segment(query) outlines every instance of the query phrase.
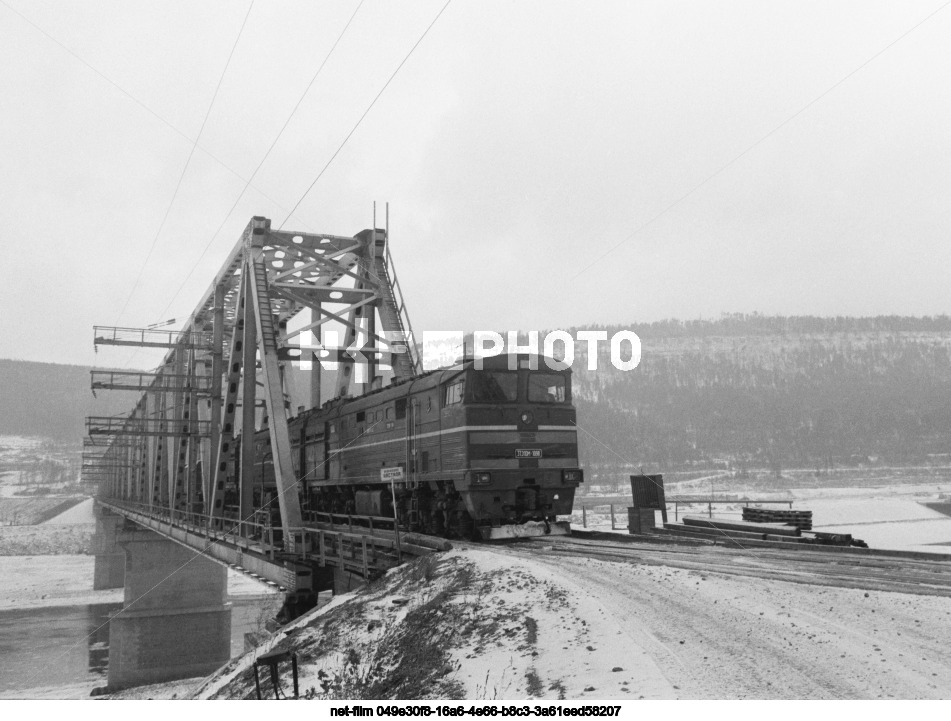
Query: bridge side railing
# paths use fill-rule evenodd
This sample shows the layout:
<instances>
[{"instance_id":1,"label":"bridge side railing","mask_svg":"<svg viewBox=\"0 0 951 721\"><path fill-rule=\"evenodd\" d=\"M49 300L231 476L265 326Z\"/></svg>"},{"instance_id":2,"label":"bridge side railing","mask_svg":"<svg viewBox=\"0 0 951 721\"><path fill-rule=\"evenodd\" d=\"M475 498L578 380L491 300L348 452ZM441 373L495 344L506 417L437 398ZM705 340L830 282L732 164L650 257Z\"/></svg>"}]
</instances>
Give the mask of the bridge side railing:
<instances>
[{"instance_id":1,"label":"bridge side railing","mask_svg":"<svg viewBox=\"0 0 951 721\"><path fill-rule=\"evenodd\" d=\"M107 504L144 515L152 519L185 529L191 532L231 544L246 551L257 552L272 558L281 548L281 544L274 542L274 528L266 524L250 521L231 521L220 518L214 518L200 513L177 511L173 514L156 509L145 503L125 500L103 499ZM239 533L242 527L246 530L244 534Z\"/></svg>"},{"instance_id":2,"label":"bridge side railing","mask_svg":"<svg viewBox=\"0 0 951 721\"><path fill-rule=\"evenodd\" d=\"M276 563L284 560L319 561L320 565L334 565L359 571L366 578L371 570L391 567L401 562L402 556L398 542L392 538L372 535L372 530L356 526L352 532L303 526L290 529L294 541L292 550L286 550L281 528L265 523L250 521L229 521L197 513L178 513L173 518L169 513L158 511L144 503L109 499L105 503L118 509L142 515L169 527L169 536L173 527L185 530L211 541L227 544L247 553L258 555ZM429 552L429 548L417 548L417 552Z\"/></svg>"},{"instance_id":3,"label":"bridge side railing","mask_svg":"<svg viewBox=\"0 0 951 721\"><path fill-rule=\"evenodd\" d=\"M372 536L377 530L393 530L394 519L390 517L366 516L343 513L304 511L303 516L308 527L333 527L346 526L350 532L368 530Z\"/></svg>"},{"instance_id":4,"label":"bridge side railing","mask_svg":"<svg viewBox=\"0 0 951 721\"><path fill-rule=\"evenodd\" d=\"M321 529L301 528L294 530L295 542L299 544L301 560L318 560L321 565L326 565L329 561L339 561L335 565L349 566L358 569L366 579L371 568L388 567L401 563L402 555L395 540Z\"/></svg>"}]
</instances>

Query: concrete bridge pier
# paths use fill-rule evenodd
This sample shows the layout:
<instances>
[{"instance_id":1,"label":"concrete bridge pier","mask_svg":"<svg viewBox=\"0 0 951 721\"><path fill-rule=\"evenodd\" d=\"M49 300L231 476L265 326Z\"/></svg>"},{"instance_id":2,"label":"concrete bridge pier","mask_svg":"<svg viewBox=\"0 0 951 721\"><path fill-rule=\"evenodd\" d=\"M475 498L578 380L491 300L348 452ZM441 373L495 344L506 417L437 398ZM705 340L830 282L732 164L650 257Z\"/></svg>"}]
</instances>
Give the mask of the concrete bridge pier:
<instances>
[{"instance_id":1,"label":"concrete bridge pier","mask_svg":"<svg viewBox=\"0 0 951 721\"><path fill-rule=\"evenodd\" d=\"M124 608L110 622L108 685L111 689L207 675L230 660L231 604L227 602L227 568L177 543L140 528L130 529L131 524L118 532L117 542L125 551L125 589Z\"/></svg>"},{"instance_id":2,"label":"concrete bridge pier","mask_svg":"<svg viewBox=\"0 0 951 721\"><path fill-rule=\"evenodd\" d=\"M124 583L126 556L124 551L117 543L118 533L125 521L122 517L109 512L101 508L98 504L94 504L94 512L96 519L96 531L92 540L94 559L94 573L93 586L94 590L122 588Z\"/></svg>"}]
</instances>

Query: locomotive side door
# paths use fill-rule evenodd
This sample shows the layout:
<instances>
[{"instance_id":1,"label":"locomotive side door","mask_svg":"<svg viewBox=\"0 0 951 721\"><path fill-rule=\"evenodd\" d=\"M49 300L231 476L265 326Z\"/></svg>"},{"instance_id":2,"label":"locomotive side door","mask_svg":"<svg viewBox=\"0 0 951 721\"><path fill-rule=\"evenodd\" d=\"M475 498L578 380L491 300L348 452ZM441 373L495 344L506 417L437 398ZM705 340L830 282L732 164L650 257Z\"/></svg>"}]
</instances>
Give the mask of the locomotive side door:
<instances>
[{"instance_id":1,"label":"locomotive side door","mask_svg":"<svg viewBox=\"0 0 951 721\"><path fill-rule=\"evenodd\" d=\"M316 473L317 477L326 481L329 477L330 453L330 423L325 421L323 431L322 456L319 460L320 464L320 470Z\"/></svg>"},{"instance_id":2,"label":"locomotive side door","mask_svg":"<svg viewBox=\"0 0 951 721\"><path fill-rule=\"evenodd\" d=\"M341 475L340 472L340 454L334 452L337 446L342 445L340 437L340 424L342 419L339 415L336 419L327 423L326 443L327 445L327 462L325 467L327 468L327 480L339 480Z\"/></svg>"},{"instance_id":3,"label":"locomotive side door","mask_svg":"<svg viewBox=\"0 0 951 721\"><path fill-rule=\"evenodd\" d=\"M411 488L415 488L418 482L419 466L419 455L417 442L419 410L417 398L411 396L408 400L406 421L407 449L406 465L407 477Z\"/></svg>"}]
</instances>

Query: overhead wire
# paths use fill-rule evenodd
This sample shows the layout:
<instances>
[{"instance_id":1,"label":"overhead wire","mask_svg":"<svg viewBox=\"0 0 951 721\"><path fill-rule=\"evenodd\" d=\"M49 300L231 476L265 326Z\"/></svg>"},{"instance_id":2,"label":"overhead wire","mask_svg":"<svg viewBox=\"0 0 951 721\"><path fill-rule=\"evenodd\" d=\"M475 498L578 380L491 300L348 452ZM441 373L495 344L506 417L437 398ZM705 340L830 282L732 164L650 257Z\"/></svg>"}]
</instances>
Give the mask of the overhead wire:
<instances>
[{"instance_id":1,"label":"overhead wire","mask_svg":"<svg viewBox=\"0 0 951 721\"><path fill-rule=\"evenodd\" d=\"M949 0L893 40L803 106L745 148L745 149L665 207L659 212L636 228L628 235L602 253L587 265L568 279L570 281L574 280L664 216L724 172L792 121L801 115L891 48L946 8L951 4Z\"/></svg>"},{"instance_id":2,"label":"overhead wire","mask_svg":"<svg viewBox=\"0 0 951 721\"><path fill-rule=\"evenodd\" d=\"M338 148L334 154L305 192L295 207L294 210L298 207L303 199L320 178L323 173L349 139L366 116L379 98L389 85L393 79L425 37L439 18L447 8L452 0L448 0L433 20L407 54L396 69L391 75L387 81L375 97L356 124ZM216 542L212 539L205 547L202 551L197 551L195 555L170 574L156 584L150 589L144 593L132 602L133 604L152 591L170 578L176 573L181 570L193 560L200 555L204 555L208 548ZM287 488L283 489L280 495L283 495L294 488L311 472L307 472ZM364 430L361 434L347 443L347 447L371 430L372 425ZM331 459L328 457L323 463L326 464ZM246 521L252 517L253 517L253 513L244 520ZM241 522L238 522L235 526L235 528L239 527ZM293 211L288 216L289 219L293 213ZM340 449L338 453L343 451L345 449ZM160 315L164 315L164 312Z\"/></svg>"},{"instance_id":3,"label":"overhead wire","mask_svg":"<svg viewBox=\"0 0 951 721\"><path fill-rule=\"evenodd\" d=\"M371 110L415 51L419 46L451 3L453 0L448 0L438 12L401 61L375 96L363 113L311 183L285 219L278 228L280 230L293 215L301 203L320 179L362 123ZM187 282L197 267L197 260L195 265L191 269L174 295L165 308L159 315L162 316L166 314L171 307L175 300L184 288ZM210 247L215 238L224 226L240 199L241 195L239 196L218 228L203 250L199 260L201 259ZM335 48L340 39L346 31L353 19L352 15L333 48ZM280 132L269 149L268 155L280 136ZM254 173L256 174L263 162L263 159ZM300 103L300 100L292 113L295 112ZM354 12L354 16L360 7L359 5ZM378 282L383 282L378 278L376 278ZM370 270L370 275L375 276ZM285 128L282 127L281 134ZM286 127L289 118L284 127ZM326 57L324 63L326 63Z\"/></svg>"},{"instance_id":4,"label":"overhead wire","mask_svg":"<svg viewBox=\"0 0 951 721\"><path fill-rule=\"evenodd\" d=\"M117 317L115 325L118 326L122 317L137 289L145 270L167 221L177 198L182 184L218 96L220 89L254 5L254 0L252 0L248 8L221 73L198 132L193 142L162 220L156 232L130 292Z\"/></svg>"},{"instance_id":5,"label":"overhead wire","mask_svg":"<svg viewBox=\"0 0 951 721\"><path fill-rule=\"evenodd\" d=\"M580 271L575 277L583 273L589 268L622 244L628 241L638 232L664 214L698 190L704 185L725 170L731 165L738 160L811 106L827 95L838 86L896 43L943 9L951 2L947 2L913 28L908 31L894 41L888 46L868 60L808 104L799 111L788 118L775 128L746 149L739 155L682 197L669 206L659 214L646 223L635 230L632 234L610 249L593 263ZM392 80L396 73L393 75L364 113L353 129L331 158L308 188L287 217L281 227L287 222L313 187L323 174L327 168L359 126L363 119ZM448 6L451 0L449 0L437 16L436 20ZM404 64L410 55L407 55L400 67ZM591 436L591 434L579 427L579 429ZM211 542L206 548L210 547L215 542ZM286 489L281 493L285 493L291 489ZM432 26L432 23L426 31L427 33ZM6 3L0 0L0 3L6 5ZM411 55L416 46L410 52ZM422 36L417 44L422 40ZM615 452L615 455L621 456Z\"/></svg>"},{"instance_id":6,"label":"overhead wire","mask_svg":"<svg viewBox=\"0 0 951 721\"><path fill-rule=\"evenodd\" d=\"M363 4L366 0L361 0L312 77L265 153L246 182L246 183L214 233L210 238L164 310L158 315L163 316L184 288L200 262L212 245L236 208L254 179L280 139L323 69L346 33Z\"/></svg>"},{"instance_id":7,"label":"overhead wire","mask_svg":"<svg viewBox=\"0 0 951 721\"><path fill-rule=\"evenodd\" d=\"M251 187L261 194L264 198L271 202L279 209L283 209L282 204L269 196L252 184L254 175L250 178L245 178L237 171L231 168L203 147L198 142L199 138L192 138L130 92L113 80L39 25L13 7L5 0L0 0L1 4L75 59L132 101L183 138L193 144L190 156L192 156L196 148L202 151L217 163L241 180L245 181L245 186L242 190L239 198ZM441 9L392 74L346 137L302 196L293 210L286 217L290 217L336 157L342 148L347 143L366 116L401 69L450 4L452 0L448 0ZM295 107L256 170L255 175L284 131L291 118L298 108L303 99L303 95ZM364 0L361 0L357 8L351 16L347 24L335 43L334 49L351 23L357 12L363 4ZM308 90L331 54L329 52L308 87ZM184 282L173 297L173 301L184 287ZM129 301L128 300L120 313L124 313ZM222 225L216 232L220 232ZM166 309L171 306L171 301ZM154 252L151 248L149 253Z\"/></svg>"},{"instance_id":8,"label":"overhead wire","mask_svg":"<svg viewBox=\"0 0 951 721\"><path fill-rule=\"evenodd\" d=\"M278 229L282 229L289 219L293 216L297 209L362 123L368 114L396 76L451 3L453 0L448 0L443 6L387 80L349 132L305 191L280 225Z\"/></svg>"},{"instance_id":9,"label":"overhead wire","mask_svg":"<svg viewBox=\"0 0 951 721\"><path fill-rule=\"evenodd\" d=\"M635 466L632 462L624 457L593 434L573 421L572 424L576 429L582 432L604 448L613 454L628 467ZM745 550L756 550L751 548L745 548L739 541L734 538L729 536L724 529L714 526L715 530L737 546ZM663 484L656 481L653 478L647 477L649 481L663 493L664 488Z\"/></svg>"},{"instance_id":10,"label":"overhead wire","mask_svg":"<svg viewBox=\"0 0 951 721\"><path fill-rule=\"evenodd\" d=\"M196 140L186 133L130 92L113 80L39 25L11 6L4 0L0 0L0 5L5 7L103 80L113 87L190 144ZM198 144L197 148L222 168L240 180L247 181L243 175L231 167L202 145ZM280 203L256 186L251 184L251 188L277 207L283 209Z\"/></svg>"}]
</instances>

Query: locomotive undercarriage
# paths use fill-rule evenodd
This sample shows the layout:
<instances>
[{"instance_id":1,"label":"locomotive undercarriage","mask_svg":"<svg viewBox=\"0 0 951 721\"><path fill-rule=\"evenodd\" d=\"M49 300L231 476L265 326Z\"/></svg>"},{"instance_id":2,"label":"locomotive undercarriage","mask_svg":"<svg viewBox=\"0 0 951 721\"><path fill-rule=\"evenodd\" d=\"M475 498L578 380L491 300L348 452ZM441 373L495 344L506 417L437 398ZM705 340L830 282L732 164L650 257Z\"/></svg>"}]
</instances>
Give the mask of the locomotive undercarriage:
<instances>
[{"instance_id":1,"label":"locomotive undercarriage","mask_svg":"<svg viewBox=\"0 0 951 721\"><path fill-rule=\"evenodd\" d=\"M457 490L453 480L419 482L414 487L401 483L395 492L400 527L415 532L450 538L483 540L549 534L568 534L568 523L557 521L552 505L543 503L547 497L531 487L506 490L476 489ZM389 519L393 517L393 501L390 487L377 484L326 486L316 490L308 504L314 511ZM564 494L567 490L570 498L573 494L573 489L554 489ZM510 503L501 502L503 495ZM571 500L566 505L570 513Z\"/></svg>"},{"instance_id":2,"label":"locomotive undercarriage","mask_svg":"<svg viewBox=\"0 0 951 721\"><path fill-rule=\"evenodd\" d=\"M400 527L415 532L451 538L474 538L475 525L452 481L420 482L414 489L403 486L397 489L397 504ZM390 488L383 485L354 485L323 487L314 495L312 504L317 511L389 519L393 517L393 501Z\"/></svg>"}]
</instances>

